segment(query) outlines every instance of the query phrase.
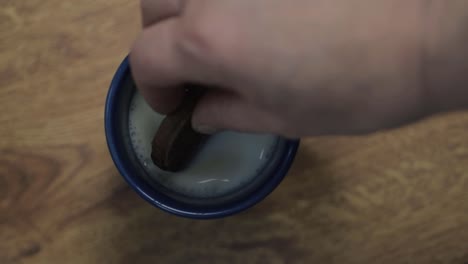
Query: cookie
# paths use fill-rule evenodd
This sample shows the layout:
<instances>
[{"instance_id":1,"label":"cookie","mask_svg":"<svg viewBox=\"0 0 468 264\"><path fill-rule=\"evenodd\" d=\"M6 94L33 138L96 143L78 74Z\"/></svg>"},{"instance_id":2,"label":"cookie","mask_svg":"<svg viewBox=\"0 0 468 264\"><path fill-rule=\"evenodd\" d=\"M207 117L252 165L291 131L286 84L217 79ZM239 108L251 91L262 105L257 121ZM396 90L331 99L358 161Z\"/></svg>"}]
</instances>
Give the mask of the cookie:
<instances>
[{"instance_id":1,"label":"cookie","mask_svg":"<svg viewBox=\"0 0 468 264\"><path fill-rule=\"evenodd\" d=\"M154 163L161 169L167 171L176 172L181 170L186 167L196 154L198 150L207 138L207 135L199 133L193 129L191 122L193 111L198 101L202 94L202 89L195 87L191 87L186 90L186 94L183 101L178 109L165 117L154 137L152 143L152 152L151 157Z\"/></svg>"}]
</instances>

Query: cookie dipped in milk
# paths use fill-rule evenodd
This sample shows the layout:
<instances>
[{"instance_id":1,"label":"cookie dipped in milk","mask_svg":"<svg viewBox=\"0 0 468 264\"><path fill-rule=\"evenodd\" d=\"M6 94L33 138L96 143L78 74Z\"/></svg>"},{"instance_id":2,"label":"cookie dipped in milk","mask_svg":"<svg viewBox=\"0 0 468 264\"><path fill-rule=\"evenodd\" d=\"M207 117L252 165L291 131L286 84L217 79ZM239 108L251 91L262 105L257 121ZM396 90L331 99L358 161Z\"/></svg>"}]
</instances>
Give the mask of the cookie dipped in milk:
<instances>
[{"instance_id":1,"label":"cookie dipped in milk","mask_svg":"<svg viewBox=\"0 0 468 264\"><path fill-rule=\"evenodd\" d=\"M138 160L145 171L149 180L155 185L161 187L166 194L176 199L195 204L213 204L233 200L256 187L263 182L268 175L265 171L273 169L269 164L273 162L275 158L274 152L282 145L279 136L264 134L249 134L230 131L220 132L209 137L186 167L180 171L174 172L165 171L157 167L153 162L151 156L153 138L165 116L153 111L140 94L135 92L130 104L128 120L128 126L131 143Z\"/></svg>"}]
</instances>

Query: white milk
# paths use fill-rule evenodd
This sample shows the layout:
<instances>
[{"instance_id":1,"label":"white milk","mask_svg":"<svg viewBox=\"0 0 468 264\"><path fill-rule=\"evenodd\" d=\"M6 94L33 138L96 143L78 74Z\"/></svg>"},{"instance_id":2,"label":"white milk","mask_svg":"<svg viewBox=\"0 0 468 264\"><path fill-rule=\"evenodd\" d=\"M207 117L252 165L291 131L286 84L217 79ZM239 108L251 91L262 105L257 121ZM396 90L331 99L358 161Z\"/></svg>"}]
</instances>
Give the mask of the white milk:
<instances>
[{"instance_id":1,"label":"white milk","mask_svg":"<svg viewBox=\"0 0 468 264\"><path fill-rule=\"evenodd\" d=\"M212 136L185 170L177 173L165 172L156 167L151 160L151 154L152 140L164 116L153 111L144 100L140 94L135 93L130 106L129 121L129 129L132 146L141 164L152 179L170 190L188 197L203 198L212 198L237 192L251 183L266 166L271 159L273 152L277 149L279 138L273 135L247 134L232 132L223 132Z\"/></svg>"}]
</instances>

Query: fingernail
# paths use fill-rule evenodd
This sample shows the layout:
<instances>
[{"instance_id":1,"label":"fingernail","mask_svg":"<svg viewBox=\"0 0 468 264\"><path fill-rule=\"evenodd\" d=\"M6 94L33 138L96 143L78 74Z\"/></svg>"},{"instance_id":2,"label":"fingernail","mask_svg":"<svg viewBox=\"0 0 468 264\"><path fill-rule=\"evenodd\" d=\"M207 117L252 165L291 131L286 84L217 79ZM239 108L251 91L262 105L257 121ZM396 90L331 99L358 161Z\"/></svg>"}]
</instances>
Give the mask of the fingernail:
<instances>
[{"instance_id":1,"label":"fingernail","mask_svg":"<svg viewBox=\"0 0 468 264\"><path fill-rule=\"evenodd\" d=\"M194 129L199 132L203 134L213 134L217 132L218 130L213 127L205 125L198 125L194 126Z\"/></svg>"}]
</instances>

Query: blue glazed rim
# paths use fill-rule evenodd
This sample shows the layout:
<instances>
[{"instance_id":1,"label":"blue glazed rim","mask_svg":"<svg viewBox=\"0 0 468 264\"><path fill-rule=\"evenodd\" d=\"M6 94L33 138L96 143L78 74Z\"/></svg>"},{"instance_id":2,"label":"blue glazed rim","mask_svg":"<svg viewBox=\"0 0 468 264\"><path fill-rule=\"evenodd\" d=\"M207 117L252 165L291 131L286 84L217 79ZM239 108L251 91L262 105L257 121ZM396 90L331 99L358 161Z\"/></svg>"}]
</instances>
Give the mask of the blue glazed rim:
<instances>
[{"instance_id":1,"label":"blue glazed rim","mask_svg":"<svg viewBox=\"0 0 468 264\"><path fill-rule=\"evenodd\" d=\"M253 192L240 200L216 207L201 207L187 204L177 201L158 191L153 187L140 175L141 173L130 160L119 131L121 131L118 120L119 107L117 98L123 87L126 79L130 73L128 55L123 61L116 72L110 86L106 101L105 110L105 134L110 154L118 170L127 183L144 199L154 206L174 215L194 219L210 219L226 217L243 211L253 206L261 201L265 198L279 185L286 175L290 168L294 160L300 141L298 140L287 140L286 145L281 161L275 171L264 184L259 187Z\"/></svg>"}]
</instances>

